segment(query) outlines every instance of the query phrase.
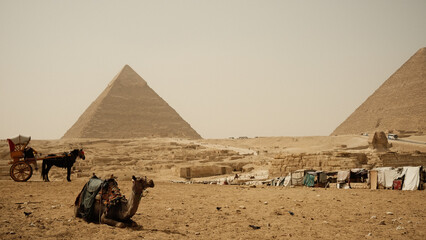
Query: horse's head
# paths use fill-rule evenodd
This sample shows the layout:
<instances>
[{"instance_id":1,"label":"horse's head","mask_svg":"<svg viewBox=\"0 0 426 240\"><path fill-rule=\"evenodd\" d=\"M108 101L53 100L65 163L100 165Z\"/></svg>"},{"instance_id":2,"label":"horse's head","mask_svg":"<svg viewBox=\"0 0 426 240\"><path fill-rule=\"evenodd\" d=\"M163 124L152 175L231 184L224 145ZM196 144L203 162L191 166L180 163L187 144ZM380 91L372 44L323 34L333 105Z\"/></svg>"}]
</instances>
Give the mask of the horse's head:
<instances>
[{"instance_id":1,"label":"horse's head","mask_svg":"<svg viewBox=\"0 0 426 240\"><path fill-rule=\"evenodd\" d=\"M85 154L83 150L84 149L76 149L72 152L78 153L76 155L80 158L84 160L85 160Z\"/></svg>"},{"instance_id":2,"label":"horse's head","mask_svg":"<svg viewBox=\"0 0 426 240\"><path fill-rule=\"evenodd\" d=\"M144 177L144 178L132 176L132 180L133 184L132 189L135 193L142 193L143 191L144 190L150 187L152 188L154 187L154 183L152 179L149 179L148 181L147 177Z\"/></svg>"}]
</instances>

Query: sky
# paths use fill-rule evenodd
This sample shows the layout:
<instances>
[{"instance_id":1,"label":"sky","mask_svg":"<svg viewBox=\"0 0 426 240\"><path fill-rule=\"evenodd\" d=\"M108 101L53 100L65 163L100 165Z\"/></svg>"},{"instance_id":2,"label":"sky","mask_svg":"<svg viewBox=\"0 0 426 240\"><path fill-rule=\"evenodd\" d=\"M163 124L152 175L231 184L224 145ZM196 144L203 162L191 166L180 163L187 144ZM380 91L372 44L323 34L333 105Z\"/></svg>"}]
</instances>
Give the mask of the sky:
<instances>
[{"instance_id":1,"label":"sky","mask_svg":"<svg viewBox=\"0 0 426 240\"><path fill-rule=\"evenodd\" d=\"M92 1L0 0L0 140L20 134L37 139L59 139L72 126L89 105L93 102L125 64L129 65L204 138L227 138L233 136L307 136L328 135L341 123L410 57L419 49L426 46L426 1L369 0L365 1L309 1L225 0L205 1L201 0L147 1L112 0Z\"/></svg>"}]
</instances>

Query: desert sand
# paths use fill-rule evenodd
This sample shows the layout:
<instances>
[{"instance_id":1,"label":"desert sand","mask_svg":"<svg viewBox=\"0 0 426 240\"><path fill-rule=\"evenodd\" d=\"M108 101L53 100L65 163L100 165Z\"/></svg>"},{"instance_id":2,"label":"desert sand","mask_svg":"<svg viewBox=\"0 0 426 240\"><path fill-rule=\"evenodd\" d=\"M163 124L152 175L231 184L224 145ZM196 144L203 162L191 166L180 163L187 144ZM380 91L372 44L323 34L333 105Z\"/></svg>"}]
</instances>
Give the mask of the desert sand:
<instances>
[{"instance_id":1,"label":"desert sand","mask_svg":"<svg viewBox=\"0 0 426 240\"><path fill-rule=\"evenodd\" d=\"M100 224L89 223L73 217L73 205L76 196L85 182L83 178L72 182L56 181L48 183L37 181L19 183L2 180L0 239L133 239L139 237L147 239L296 239L316 237L322 239L328 239L336 237L351 239L364 238L370 235L372 239L424 239L426 232L424 227L426 223L424 202L426 191L352 190L260 187L185 184L175 184L160 182L144 196L137 213L133 218L140 226L122 229ZM119 185L125 194L129 194L130 181L119 181ZM30 212L29 217L25 216L24 212ZM250 225L259 226L254 230Z\"/></svg>"},{"instance_id":2,"label":"desert sand","mask_svg":"<svg viewBox=\"0 0 426 240\"><path fill-rule=\"evenodd\" d=\"M65 169L53 168L50 175L51 182L41 182L40 171L36 172L28 182L13 182L8 175L9 159L7 143L2 141L0 148L1 169L0 224L0 239L128 239L140 238L149 239L300 239L308 237L327 239L335 237L353 239L360 238L383 239L424 239L426 235L426 225L425 191L409 191L321 188L223 185L171 183L171 179L183 181L177 170L181 166L211 164L227 164L233 166L253 166L252 171L269 169L274 156L285 154L317 154L323 151L344 151L371 153L375 155L374 150L368 149L368 137L354 135L326 137L288 137L237 139L193 140L160 138L120 139L83 139L33 140L30 145L43 153L61 152L83 147L86 153L86 160L78 159L71 183L65 180L66 173ZM74 216L74 200L93 172L104 178L112 174L117 175L119 187L126 196L130 195L131 175L146 176L154 180L156 186L145 193L136 215L132 219L140 226L121 229L102 224L88 223ZM391 141L393 146L389 151L403 152L408 151L426 152L426 144ZM424 141L424 137L414 136L411 140Z\"/></svg>"}]
</instances>

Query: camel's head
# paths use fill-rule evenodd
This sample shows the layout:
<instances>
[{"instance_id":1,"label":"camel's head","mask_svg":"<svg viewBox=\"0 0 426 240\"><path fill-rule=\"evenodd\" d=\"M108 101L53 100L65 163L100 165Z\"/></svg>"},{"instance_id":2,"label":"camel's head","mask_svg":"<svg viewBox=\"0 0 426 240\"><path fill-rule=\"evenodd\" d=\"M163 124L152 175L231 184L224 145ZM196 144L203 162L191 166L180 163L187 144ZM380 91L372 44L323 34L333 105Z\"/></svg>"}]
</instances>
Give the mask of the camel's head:
<instances>
[{"instance_id":1,"label":"camel's head","mask_svg":"<svg viewBox=\"0 0 426 240\"><path fill-rule=\"evenodd\" d=\"M142 193L143 191L144 190L150 187L152 188L154 187L154 183L152 179L150 179L148 180L146 176L144 178L132 176L132 180L133 184L132 189L135 193Z\"/></svg>"}]
</instances>

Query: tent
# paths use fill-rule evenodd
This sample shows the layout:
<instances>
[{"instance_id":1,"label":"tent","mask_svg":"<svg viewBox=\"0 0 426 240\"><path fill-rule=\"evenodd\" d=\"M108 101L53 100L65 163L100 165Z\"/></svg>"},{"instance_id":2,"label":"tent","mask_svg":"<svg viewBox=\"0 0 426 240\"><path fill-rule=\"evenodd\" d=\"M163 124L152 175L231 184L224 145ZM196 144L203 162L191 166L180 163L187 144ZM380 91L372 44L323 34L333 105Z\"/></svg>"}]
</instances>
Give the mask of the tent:
<instances>
[{"instance_id":1,"label":"tent","mask_svg":"<svg viewBox=\"0 0 426 240\"><path fill-rule=\"evenodd\" d=\"M303 181L303 185L310 187L325 187L326 183L328 182L327 175L325 172L321 171L307 171L305 174Z\"/></svg>"},{"instance_id":2,"label":"tent","mask_svg":"<svg viewBox=\"0 0 426 240\"><path fill-rule=\"evenodd\" d=\"M404 180L402 190L416 190L419 188L420 180L420 173L421 167L403 167Z\"/></svg>"},{"instance_id":3,"label":"tent","mask_svg":"<svg viewBox=\"0 0 426 240\"><path fill-rule=\"evenodd\" d=\"M302 170L298 170L294 172L291 175L291 185L299 186L303 185L303 183L304 171Z\"/></svg>"},{"instance_id":4,"label":"tent","mask_svg":"<svg viewBox=\"0 0 426 240\"><path fill-rule=\"evenodd\" d=\"M378 171L378 178L377 183L385 188L392 189L393 187L394 181L398 179L402 179L403 183L402 190L415 190L419 189L421 172L422 167L419 166L415 167L403 167L401 168L383 167L372 169Z\"/></svg>"},{"instance_id":5,"label":"tent","mask_svg":"<svg viewBox=\"0 0 426 240\"><path fill-rule=\"evenodd\" d=\"M305 175L309 172L316 172L315 170L311 170L301 169L299 170L294 171L296 172L291 173L291 185L300 186L304 185L303 183Z\"/></svg>"},{"instance_id":6,"label":"tent","mask_svg":"<svg viewBox=\"0 0 426 240\"><path fill-rule=\"evenodd\" d=\"M310 187L313 187L315 184L315 177L314 173L307 173L304 177L303 181L303 185Z\"/></svg>"},{"instance_id":7,"label":"tent","mask_svg":"<svg viewBox=\"0 0 426 240\"><path fill-rule=\"evenodd\" d=\"M385 180L385 172L389 170L391 170L394 168L390 167L380 167L378 168L374 168L373 170L377 171L377 182L378 186L386 187Z\"/></svg>"}]
</instances>

